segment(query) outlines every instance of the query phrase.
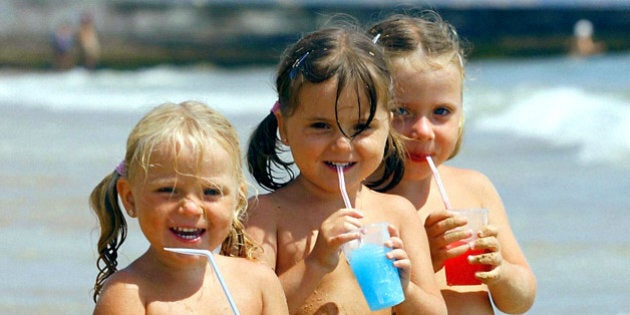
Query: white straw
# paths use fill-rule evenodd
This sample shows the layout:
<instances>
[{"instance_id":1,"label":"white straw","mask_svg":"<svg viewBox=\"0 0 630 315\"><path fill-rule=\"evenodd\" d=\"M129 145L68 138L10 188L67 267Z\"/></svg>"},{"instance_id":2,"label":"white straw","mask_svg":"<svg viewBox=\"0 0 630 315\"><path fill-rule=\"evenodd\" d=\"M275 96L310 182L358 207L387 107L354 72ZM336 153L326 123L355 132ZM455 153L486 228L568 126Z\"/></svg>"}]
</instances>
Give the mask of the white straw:
<instances>
[{"instance_id":1,"label":"white straw","mask_svg":"<svg viewBox=\"0 0 630 315\"><path fill-rule=\"evenodd\" d=\"M232 310L235 315L239 315L239 312L233 299L217 266L213 256L211 252L207 250L196 249L180 248L164 248L164 250L184 254L193 255L206 256L214 271L227 298Z\"/></svg>"},{"instance_id":2,"label":"white straw","mask_svg":"<svg viewBox=\"0 0 630 315\"><path fill-rule=\"evenodd\" d=\"M344 203L347 209L348 208L352 208L346 189L344 176L343 172L343 168L341 165L337 165L337 170L339 182L339 185Z\"/></svg>"},{"instance_id":3,"label":"white straw","mask_svg":"<svg viewBox=\"0 0 630 315\"><path fill-rule=\"evenodd\" d=\"M452 208L451 207L451 206L447 195L442 181L441 180L439 173L431 157L432 156L426 156L426 159L430 167L433 174L434 179L437 185L443 201L444 205L447 210Z\"/></svg>"}]
</instances>

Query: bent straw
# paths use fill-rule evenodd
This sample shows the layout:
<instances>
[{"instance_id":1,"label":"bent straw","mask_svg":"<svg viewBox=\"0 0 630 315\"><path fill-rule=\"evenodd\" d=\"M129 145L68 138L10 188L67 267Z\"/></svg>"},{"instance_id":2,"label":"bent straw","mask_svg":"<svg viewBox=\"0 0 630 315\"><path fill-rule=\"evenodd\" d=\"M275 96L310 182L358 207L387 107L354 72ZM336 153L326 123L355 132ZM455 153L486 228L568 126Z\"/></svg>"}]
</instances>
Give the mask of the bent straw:
<instances>
[{"instance_id":1,"label":"bent straw","mask_svg":"<svg viewBox=\"0 0 630 315\"><path fill-rule=\"evenodd\" d=\"M352 208L346 189L345 185L345 181L343 171L343 167L339 165L337 165L337 170L339 182L339 185L344 203L347 209L348 208Z\"/></svg>"},{"instance_id":2,"label":"bent straw","mask_svg":"<svg viewBox=\"0 0 630 315\"><path fill-rule=\"evenodd\" d=\"M204 256L206 256L214 271L227 298L232 310L235 315L239 315L239 312L231 295L220 273L213 256L211 252L207 250L196 249L182 248L163 248L165 250L182 254Z\"/></svg>"},{"instance_id":3,"label":"bent straw","mask_svg":"<svg viewBox=\"0 0 630 315\"><path fill-rule=\"evenodd\" d=\"M432 156L426 156L426 159L430 167L433 174L434 179L437 185L443 201L444 205L447 210L452 208L451 207L451 206L447 195L442 181L441 180L439 173L431 157Z\"/></svg>"}]
</instances>

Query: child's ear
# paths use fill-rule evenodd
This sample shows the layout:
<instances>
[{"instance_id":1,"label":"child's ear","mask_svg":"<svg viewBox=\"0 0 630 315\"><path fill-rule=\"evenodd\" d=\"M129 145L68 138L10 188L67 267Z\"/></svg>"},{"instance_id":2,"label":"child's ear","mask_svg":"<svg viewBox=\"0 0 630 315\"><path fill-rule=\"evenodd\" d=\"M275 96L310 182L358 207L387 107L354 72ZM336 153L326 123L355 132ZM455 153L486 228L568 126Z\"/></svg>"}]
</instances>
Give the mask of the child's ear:
<instances>
[{"instance_id":1,"label":"child's ear","mask_svg":"<svg viewBox=\"0 0 630 315\"><path fill-rule=\"evenodd\" d=\"M128 180L124 178L119 178L116 185L119 196L127 212L130 217L136 217L135 204L134 198L132 193L131 186Z\"/></svg>"},{"instance_id":2,"label":"child's ear","mask_svg":"<svg viewBox=\"0 0 630 315\"><path fill-rule=\"evenodd\" d=\"M278 126L278 130L281 142L285 145L288 145L288 141L286 135L286 133L284 127L284 120L282 114L280 110L278 110L274 112Z\"/></svg>"}]
</instances>

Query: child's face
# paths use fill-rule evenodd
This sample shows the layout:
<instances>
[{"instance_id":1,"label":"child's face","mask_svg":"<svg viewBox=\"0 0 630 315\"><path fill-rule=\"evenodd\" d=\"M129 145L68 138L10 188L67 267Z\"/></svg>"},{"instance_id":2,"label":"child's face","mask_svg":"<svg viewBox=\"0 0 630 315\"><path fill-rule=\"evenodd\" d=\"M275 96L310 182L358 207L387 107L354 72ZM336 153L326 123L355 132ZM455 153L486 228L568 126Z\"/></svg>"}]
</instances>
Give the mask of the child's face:
<instances>
[{"instance_id":1,"label":"child's face","mask_svg":"<svg viewBox=\"0 0 630 315\"><path fill-rule=\"evenodd\" d=\"M336 165L343 165L347 186L357 185L378 168L382 160L386 142L389 132L391 117L384 104L379 104L374 118L369 127L352 139L346 138L338 127L335 109L335 102L337 87L336 77L319 84L306 84L300 89L298 97L300 103L293 114L288 117L282 117L280 113L277 114L281 136L290 147L295 162L299 169L302 176L322 189L338 193L339 189L336 172ZM341 93L338 103L338 120L346 134L351 135L355 133L359 127L364 125L369 115L369 101L366 95L359 95L361 102L361 114L359 110L356 93L353 88L347 88Z\"/></svg>"},{"instance_id":2,"label":"child's face","mask_svg":"<svg viewBox=\"0 0 630 315\"><path fill-rule=\"evenodd\" d=\"M407 151L405 178L422 178L431 173L425 159L426 155L431 155L436 164L444 163L453 152L460 134L461 123L463 118L462 97L462 80L460 71L456 65L449 63L438 69L430 68L426 65L420 65L417 56L395 60L393 69L394 91L394 119L393 126L406 137L405 144Z\"/></svg>"},{"instance_id":3,"label":"child's face","mask_svg":"<svg viewBox=\"0 0 630 315\"><path fill-rule=\"evenodd\" d=\"M197 169L196 154L187 145L183 146L178 159L173 161L172 153L165 150L155 150L151 158L151 166L146 176L142 173L133 183L122 184L121 197L128 212L138 218L140 227L154 250L166 247L180 247L206 249L214 249L224 240L228 233L237 203L237 198L240 187L234 174L234 167L231 156L219 145L208 146L214 149L204 152L205 157L199 170Z\"/></svg>"}]
</instances>

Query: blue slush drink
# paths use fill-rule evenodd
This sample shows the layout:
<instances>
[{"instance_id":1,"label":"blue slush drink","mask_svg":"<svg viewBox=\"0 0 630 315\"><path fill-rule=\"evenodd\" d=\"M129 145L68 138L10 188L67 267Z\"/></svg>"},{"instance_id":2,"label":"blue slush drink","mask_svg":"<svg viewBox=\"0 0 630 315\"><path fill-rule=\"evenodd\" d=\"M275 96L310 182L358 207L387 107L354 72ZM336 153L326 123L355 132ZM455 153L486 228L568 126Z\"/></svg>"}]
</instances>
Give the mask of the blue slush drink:
<instances>
[{"instance_id":1,"label":"blue slush drink","mask_svg":"<svg viewBox=\"0 0 630 315\"><path fill-rule=\"evenodd\" d=\"M404 294L401 285L398 270L393 264L393 261L388 259L385 255L391 250L383 245L379 245L368 243L362 243L359 247L352 249L349 259L351 268L359 284L370 309L373 311L396 305L404 301Z\"/></svg>"}]
</instances>

